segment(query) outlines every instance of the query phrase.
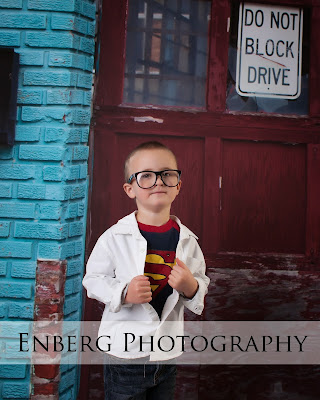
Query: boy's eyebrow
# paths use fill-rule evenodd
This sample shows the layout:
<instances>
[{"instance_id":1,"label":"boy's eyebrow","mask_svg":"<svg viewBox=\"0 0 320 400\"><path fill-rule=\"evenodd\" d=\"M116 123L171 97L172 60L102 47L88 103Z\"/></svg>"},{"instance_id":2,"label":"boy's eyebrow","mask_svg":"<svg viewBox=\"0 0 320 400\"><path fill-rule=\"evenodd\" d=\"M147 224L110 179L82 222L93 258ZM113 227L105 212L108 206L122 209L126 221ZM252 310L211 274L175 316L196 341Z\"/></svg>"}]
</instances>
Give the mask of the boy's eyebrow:
<instances>
[{"instance_id":1,"label":"boy's eyebrow","mask_svg":"<svg viewBox=\"0 0 320 400\"><path fill-rule=\"evenodd\" d=\"M171 170L176 168L166 167L164 168L158 170L160 171L155 171L151 169L144 169L138 172L146 172L150 171L153 172L157 172L167 170Z\"/></svg>"}]
</instances>

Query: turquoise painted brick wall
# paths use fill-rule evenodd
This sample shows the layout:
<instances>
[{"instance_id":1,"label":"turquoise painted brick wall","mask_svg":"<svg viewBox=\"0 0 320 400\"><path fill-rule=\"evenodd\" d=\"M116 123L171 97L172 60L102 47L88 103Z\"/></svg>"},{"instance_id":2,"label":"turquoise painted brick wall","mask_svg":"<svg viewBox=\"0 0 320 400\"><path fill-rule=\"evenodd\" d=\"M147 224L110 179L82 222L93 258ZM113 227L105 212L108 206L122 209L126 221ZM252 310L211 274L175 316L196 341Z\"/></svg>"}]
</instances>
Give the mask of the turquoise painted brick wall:
<instances>
[{"instance_id":1,"label":"turquoise painted brick wall","mask_svg":"<svg viewBox=\"0 0 320 400\"><path fill-rule=\"evenodd\" d=\"M94 60L96 4L90 0L0 0L0 46L14 47L20 56L20 63L16 139L13 147L0 147L0 320L33 320L36 265L38 259L67 260L67 274L64 311L65 319L81 320L81 282L84 266L85 227L88 189L87 180L87 163L89 152L87 145L91 114L92 84ZM0 399L27 399L30 392L30 367L22 365L0 365ZM61 366L60 399L75 399L77 394L78 366Z\"/></svg>"}]
</instances>

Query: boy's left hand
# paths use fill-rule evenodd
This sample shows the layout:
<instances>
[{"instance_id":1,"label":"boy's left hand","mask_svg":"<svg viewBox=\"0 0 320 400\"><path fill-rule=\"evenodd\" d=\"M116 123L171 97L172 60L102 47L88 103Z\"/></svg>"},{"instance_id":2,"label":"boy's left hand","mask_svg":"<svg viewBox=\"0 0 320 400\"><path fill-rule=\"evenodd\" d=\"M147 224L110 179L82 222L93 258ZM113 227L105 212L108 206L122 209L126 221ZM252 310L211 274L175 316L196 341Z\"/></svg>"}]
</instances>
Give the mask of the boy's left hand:
<instances>
[{"instance_id":1,"label":"boy's left hand","mask_svg":"<svg viewBox=\"0 0 320 400\"><path fill-rule=\"evenodd\" d=\"M198 289L198 283L187 266L180 260L176 257L176 263L173 267L168 279L168 282L170 286L178 291L183 293L185 297L190 298L194 296Z\"/></svg>"}]
</instances>

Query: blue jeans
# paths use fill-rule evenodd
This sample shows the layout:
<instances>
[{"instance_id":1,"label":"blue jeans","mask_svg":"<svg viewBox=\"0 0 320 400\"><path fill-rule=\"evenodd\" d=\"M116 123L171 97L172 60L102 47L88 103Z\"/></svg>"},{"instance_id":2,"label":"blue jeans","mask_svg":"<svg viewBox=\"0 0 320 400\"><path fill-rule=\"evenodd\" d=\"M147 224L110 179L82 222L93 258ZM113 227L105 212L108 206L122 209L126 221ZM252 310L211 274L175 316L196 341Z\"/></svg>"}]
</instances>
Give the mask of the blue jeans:
<instances>
[{"instance_id":1,"label":"blue jeans","mask_svg":"<svg viewBox=\"0 0 320 400\"><path fill-rule=\"evenodd\" d=\"M105 400L164 400L174 400L174 395L176 375L176 367L175 360L170 360L165 363L152 364L146 360L139 359L139 364L132 364L125 360L115 361L114 357L111 358L111 363L108 355L107 360L104 366L104 376Z\"/></svg>"}]
</instances>

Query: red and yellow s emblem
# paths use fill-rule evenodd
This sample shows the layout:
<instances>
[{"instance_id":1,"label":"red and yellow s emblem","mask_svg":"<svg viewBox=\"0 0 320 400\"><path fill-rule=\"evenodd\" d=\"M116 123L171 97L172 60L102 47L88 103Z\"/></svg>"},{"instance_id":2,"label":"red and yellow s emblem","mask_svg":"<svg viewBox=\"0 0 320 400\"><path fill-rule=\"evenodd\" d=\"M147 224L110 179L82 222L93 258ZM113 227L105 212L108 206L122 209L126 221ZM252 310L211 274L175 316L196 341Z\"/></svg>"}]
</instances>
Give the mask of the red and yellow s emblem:
<instances>
[{"instance_id":1,"label":"red and yellow s emblem","mask_svg":"<svg viewBox=\"0 0 320 400\"><path fill-rule=\"evenodd\" d=\"M150 284L152 292L152 296L155 297L166 285L173 266L175 263L175 251L149 250L148 250L146 258L144 275L149 277Z\"/></svg>"}]
</instances>

